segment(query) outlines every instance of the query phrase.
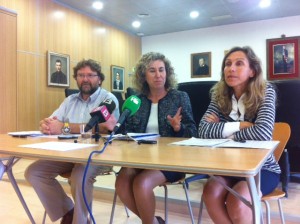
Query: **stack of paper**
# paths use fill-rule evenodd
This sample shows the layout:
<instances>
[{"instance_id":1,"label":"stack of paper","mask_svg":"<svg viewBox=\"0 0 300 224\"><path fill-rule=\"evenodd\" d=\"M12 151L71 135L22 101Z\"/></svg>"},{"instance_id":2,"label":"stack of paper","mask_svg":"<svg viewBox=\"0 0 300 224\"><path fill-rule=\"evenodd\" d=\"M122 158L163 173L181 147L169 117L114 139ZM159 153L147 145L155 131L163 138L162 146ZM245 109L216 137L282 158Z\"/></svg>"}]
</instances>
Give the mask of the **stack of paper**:
<instances>
[{"instance_id":1,"label":"stack of paper","mask_svg":"<svg viewBox=\"0 0 300 224\"><path fill-rule=\"evenodd\" d=\"M230 148L234 147L241 148L249 148L274 149L279 143L279 141L262 141L248 140L244 142L237 142L231 139L206 139L194 138L194 137L187 140L180 141L171 143L172 145L191 146L213 147L226 147Z\"/></svg>"}]
</instances>

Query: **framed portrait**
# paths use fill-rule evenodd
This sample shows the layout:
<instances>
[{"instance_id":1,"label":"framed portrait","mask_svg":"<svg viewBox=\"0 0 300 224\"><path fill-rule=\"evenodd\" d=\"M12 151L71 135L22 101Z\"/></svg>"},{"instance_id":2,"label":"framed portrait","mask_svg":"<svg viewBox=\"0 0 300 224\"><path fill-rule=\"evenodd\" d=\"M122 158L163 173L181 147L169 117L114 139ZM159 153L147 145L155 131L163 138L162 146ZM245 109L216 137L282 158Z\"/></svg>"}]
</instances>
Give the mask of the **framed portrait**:
<instances>
[{"instance_id":1,"label":"framed portrait","mask_svg":"<svg viewBox=\"0 0 300 224\"><path fill-rule=\"evenodd\" d=\"M211 52L205 52L201 53L197 53L191 54L191 77L194 78L198 78L211 77Z\"/></svg>"},{"instance_id":2,"label":"framed portrait","mask_svg":"<svg viewBox=\"0 0 300 224\"><path fill-rule=\"evenodd\" d=\"M125 81L124 83L125 76L125 71L124 67L117 66L115 65L111 65L111 75L112 91L120 92L124 92L124 87Z\"/></svg>"},{"instance_id":3,"label":"framed portrait","mask_svg":"<svg viewBox=\"0 0 300 224\"><path fill-rule=\"evenodd\" d=\"M300 37L288 37L273 39L266 39L267 51L266 49L267 55L267 76L268 80L276 80L295 79L299 79L299 68L300 60L299 53L300 49L299 43Z\"/></svg>"},{"instance_id":4,"label":"framed portrait","mask_svg":"<svg viewBox=\"0 0 300 224\"><path fill-rule=\"evenodd\" d=\"M48 51L48 78L48 86L69 87L70 85L70 60L69 55L62 54L51 52Z\"/></svg>"}]
</instances>

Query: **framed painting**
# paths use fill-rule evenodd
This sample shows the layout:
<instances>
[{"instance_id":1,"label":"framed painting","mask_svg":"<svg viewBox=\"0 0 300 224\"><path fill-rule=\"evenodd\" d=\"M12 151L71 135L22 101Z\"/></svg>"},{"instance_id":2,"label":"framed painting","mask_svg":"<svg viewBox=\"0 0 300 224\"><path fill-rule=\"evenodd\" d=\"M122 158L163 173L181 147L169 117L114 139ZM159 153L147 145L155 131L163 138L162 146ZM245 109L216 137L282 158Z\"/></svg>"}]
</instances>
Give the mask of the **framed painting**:
<instances>
[{"instance_id":1,"label":"framed painting","mask_svg":"<svg viewBox=\"0 0 300 224\"><path fill-rule=\"evenodd\" d=\"M204 52L202 53L197 53L191 54L191 78L198 78L211 77L211 52Z\"/></svg>"},{"instance_id":2,"label":"framed painting","mask_svg":"<svg viewBox=\"0 0 300 224\"><path fill-rule=\"evenodd\" d=\"M48 51L48 56L47 54L48 62L48 86L69 87L70 85L70 69L69 71L70 65L70 60L69 55L62 54L51 52Z\"/></svg>"},{"instance_id":3,"label":"framed painting","mask_svg":"<svg viewBox=\"0 0 300 224\"><path fill-rule=\"evenodd\" d=\"M112 91L120 92L124 92L124 87L125 81L124 83L125 76L125 68L123 67L118 66L114 65L111 65L111 75Z\"/></svg>"},{"instance_id":4,"label":"framed painting","mask_svg":"<svg viewBox=\"0 0 300 224\"><path fill-rule=\"evenodd\" d=\"M286 37L274 39L266 39L267 51L266 49L267 55L267 76L268 80L276 80L295 79L299 78L299 66L300 62L299 51L299 43L300 37L299 36L295 37Z\"/></svg>"}]
</instances>

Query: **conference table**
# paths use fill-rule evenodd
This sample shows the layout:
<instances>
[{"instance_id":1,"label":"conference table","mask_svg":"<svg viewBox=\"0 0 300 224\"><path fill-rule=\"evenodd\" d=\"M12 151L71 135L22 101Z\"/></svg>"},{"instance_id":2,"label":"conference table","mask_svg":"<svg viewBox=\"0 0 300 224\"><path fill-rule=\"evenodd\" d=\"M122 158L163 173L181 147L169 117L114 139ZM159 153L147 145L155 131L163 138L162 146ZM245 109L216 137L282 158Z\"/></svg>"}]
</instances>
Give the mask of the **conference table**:
<instances>
[{"instance_id":1,"label":"conference table","mask_svg":"<svg viewBox=\"0 0 300 224\"><path fill-rule=\"evenodd\" d=\"M245 177L248 183L252 201L254 203L248 202L248 206L251 206L253 211L253 223L261 223L261 214L260 197L258 193L260 170L267 158L276 149L276 143L272 149L238 148L225 148L203 147L187 146L171 145L170 143L183 140L183 138L169 138L161 137L157 139L157 144L138 144L134 141L121 141L115 140L110 143L102 154L95 154L92 158L92 164L118 166L146 169L154 169L185 172L186 173L196 173L207 174L213 176L217 175ZM98 144L82 149L66 151L47 150L38 148L30 148L19 147L22 145L50 142L61 142L55 138L32 137L22 138L13 137L5 134L0 134L0 154L4 154L9 156L9 162L11 165L8 172L9 178L13 185L32 223L35 223L20 192L13 176L12 169L14 162L17 158L27 158L79 163L86 163L91 152L95 150L101 150L104 145L104 141L100 140ZM75 144L82 144L80 143L74 143L74 140L63 140Z\"/></svg>"}]
</instances>

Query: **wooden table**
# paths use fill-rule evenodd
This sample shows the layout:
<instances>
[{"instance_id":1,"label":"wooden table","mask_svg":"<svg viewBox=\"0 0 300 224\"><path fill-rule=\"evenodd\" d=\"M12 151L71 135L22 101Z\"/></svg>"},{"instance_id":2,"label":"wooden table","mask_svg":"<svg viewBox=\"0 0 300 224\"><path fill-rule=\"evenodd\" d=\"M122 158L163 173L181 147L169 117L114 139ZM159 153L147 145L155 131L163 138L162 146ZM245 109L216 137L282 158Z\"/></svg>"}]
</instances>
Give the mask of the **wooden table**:
<instances>
[{"instance_id":1,"label":"wooden table","mask_svg":"<svg viewBox=\"0 0 300 224\"><path fill-rule=\"evenodd\" d=\"M183 138L158 138L158 144L149 145L145 144L139 145L135 142L131 141L113 141L102 154L96 154L93 158L92 163L99 165L107 165L151 169L155 169L175 171L179 171L187 173L199 173L213 175L221 175L245 177L248 182L253 204L254 223L260 223L260 200L257 189L257 182L262 164L266 161L267 157L273 152L275 148L271 150L265 149L231 148L219 148L203 147L181 146L169 145L169 143L181 140ZM57 141L57 139L43 138L39 137L31 138L17 138L2 134L0 137L0 154L10 155L12 159L15 158L25 158L49 160L79 163L86 163L89 154L94 150L100 150L104 144L101 140L99 146L79 150L65 151L63 152L19 147L19 145L30 144L51 141ZM26 205L25 201L22 202L22 197L21 201L32 222L34 222ZM11 171L11 179L14 179Z\"/></svg>"}]
</instances>

